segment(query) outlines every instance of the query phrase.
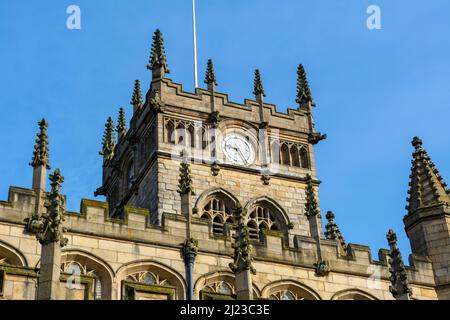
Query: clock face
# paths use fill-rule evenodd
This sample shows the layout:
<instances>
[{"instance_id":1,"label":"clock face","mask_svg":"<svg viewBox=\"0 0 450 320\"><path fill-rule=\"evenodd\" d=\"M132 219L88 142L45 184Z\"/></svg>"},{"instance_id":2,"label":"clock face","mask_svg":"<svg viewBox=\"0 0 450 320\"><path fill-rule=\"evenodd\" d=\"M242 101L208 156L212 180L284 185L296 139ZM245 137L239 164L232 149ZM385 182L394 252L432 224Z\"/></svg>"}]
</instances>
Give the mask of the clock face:
<instances>
[{"instance_id":1,"label":"clock face","mask_svg":"<svg viewBox=\"0 0 450 320\"><path fill-rule=\"evenodd\" d=\"M255 160L255 154L254 149L251 143L247 141L245 137L241 135L236 133L226 135L223 141L223 151L229 161L235 164L240 165L248 165L252 164Z\"/></svg>"}]
</instances>

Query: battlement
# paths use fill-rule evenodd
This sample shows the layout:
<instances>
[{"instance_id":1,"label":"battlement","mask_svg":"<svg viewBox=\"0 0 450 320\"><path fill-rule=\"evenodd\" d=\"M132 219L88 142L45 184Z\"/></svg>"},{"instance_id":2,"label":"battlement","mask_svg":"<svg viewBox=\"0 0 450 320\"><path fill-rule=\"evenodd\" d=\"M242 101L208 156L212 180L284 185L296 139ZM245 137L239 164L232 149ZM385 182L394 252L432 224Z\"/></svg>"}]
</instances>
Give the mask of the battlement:
<instances>
[{"instance_id":1,"label":"battlement","mask_svg":"<svg viewBox=\"0 0 450 320\"><path fill-rule=\"evenodd\" d=\"M163 248L180 249L186 237L186 230L187 218L181 215L164 213L160 227L148 223L149 210L139 208L125 207L124 219L113 219L108 216L108 203L98 201L83 199L80 208L80 212L66 212L65 226L73 241L70 245L75 248L79 246L89 246L89 238L117 240L121 242L148 245L152 245ZM333 240L320 239L322 259L329 262L332 273L351 275L368 278L375 277L388 281L390 276L387 256L388 250L380 249L377 260L373 260L370 248L366 246L354 244L348 244L348 254L343 253L337 242ZM253 241L255 253L254 260L259 263L268 262L295 267L307 268L313 271L319 258L316 241L312 237L295 235L292 243L287 244L281 232L266 231L262 242ZM12 187L9 193L9 200L0 202L0 221L25 227L24 219L30 216L33 211L35 199L35 193L31 190L22 188ZM229 258L233 252L231 235L219 237L212 234L212 224L204 219L192 218L191 236L199 240L199 252ZM406 270L411 284L421 286L434 286L434 276L431 262L428 258L415 255L411 255L409 259L410 266Z\"/></svg>"}]
</instances>

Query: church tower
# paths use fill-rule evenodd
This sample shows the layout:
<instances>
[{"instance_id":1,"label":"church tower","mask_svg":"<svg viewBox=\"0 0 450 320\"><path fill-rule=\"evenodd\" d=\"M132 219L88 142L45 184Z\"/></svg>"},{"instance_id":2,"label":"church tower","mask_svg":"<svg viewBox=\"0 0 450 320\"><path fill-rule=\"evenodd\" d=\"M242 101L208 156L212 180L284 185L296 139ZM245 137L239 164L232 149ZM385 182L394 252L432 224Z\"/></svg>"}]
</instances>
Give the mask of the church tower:
<instances>
[{"instance_id":1,"label":"church tower","mask_svg":"<svg viewBox=\"0 0 450 320\"><path fill-rule=\"evenodd\" d=\"M450 299L450 193L438 170L423 147L421 138L415 137L412 142L415 149L412 162L412 172L410 176L408 205L406 208L409 212L404 218L405 228L411 244L413 254L427 256L431 259L437 288L438 297L441 299Z\"/></svg>"},{"instance_id":2,"label":"church tower","mask_svg":"<svg viewBox=\"0 0 450 320\"><path fill-rule=\"evenodd\" d=\"M103 173L103 185L96 191L96 195L105 195L108 199L110 218L121 218L128 207L138 207L150 209L150 224L163 225L163 216L169 214L177 215L182 214L178 187L179 169L182 159L181 154L189 159L193 186L197 195L191 195L193 217L207 221L211 226L210 235L221 238L229 238L234 208L241 204L249 213L248 225L252 240L262 240L265 232L271 232L279 235L285 244L292 243L294 235L311 236L310 223L305 211L307 181L311 180L313 192L317 193L319 182L316 176L316 171L313 146L327 137L315 131L313 116L314 103L304 67L300 65L298 69L297 97L298 109L288 109L287 113L277 112L276 107L264 101L265 94L261 72L256 69L253 86L254 100L245 100L243 105L230 102L227 95L216 91L217 81L212 60L208 60L205 81L206 89L196 89L194 93L183 92L182 86L165 77L169 71L162 33L158 29L154 35L148 68L151 72L151 83L143 102L140 83L136 81L132 98L133 112L130 128L125 129L124 112L120 111L117 126L117 142L114 132L114 124L110 118L107 122L102 152L104 158ZM318 230L321 230L321 219L318 215Z\"/></svg>"}]
</instances>

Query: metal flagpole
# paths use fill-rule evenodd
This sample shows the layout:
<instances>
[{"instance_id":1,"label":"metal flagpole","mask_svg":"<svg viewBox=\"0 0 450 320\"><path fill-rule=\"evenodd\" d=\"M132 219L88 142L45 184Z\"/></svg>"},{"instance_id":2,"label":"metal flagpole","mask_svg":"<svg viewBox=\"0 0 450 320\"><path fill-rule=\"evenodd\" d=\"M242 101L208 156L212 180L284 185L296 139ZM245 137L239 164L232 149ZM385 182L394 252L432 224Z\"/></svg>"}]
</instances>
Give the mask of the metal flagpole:
<instances>
[{"instance_id":1,"label":"metal flagpole","mask_svg":"<svg viewBox=\"0 0 450 320\"><path fill-rule=\"evenodd\" d=\"M196 15L195 4L195 0L192 0L192 4L193 22L193 38L194 58L194 84L195 88L198 88L198 75L197 56L197 45L196 26Z\"/></svg>"}]
</instances>

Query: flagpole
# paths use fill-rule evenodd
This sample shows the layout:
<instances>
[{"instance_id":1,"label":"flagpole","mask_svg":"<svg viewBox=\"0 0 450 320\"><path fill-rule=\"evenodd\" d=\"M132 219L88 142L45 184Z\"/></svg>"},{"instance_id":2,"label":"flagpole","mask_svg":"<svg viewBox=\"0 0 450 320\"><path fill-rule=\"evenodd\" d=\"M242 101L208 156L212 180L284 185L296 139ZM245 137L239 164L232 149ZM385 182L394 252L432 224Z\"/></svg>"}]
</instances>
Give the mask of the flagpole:
<instances>
[{"instance_id":1,"label":"flagpole","mask_svg":"<svg viewBox=\"0 0 450 320\"><path fill-rule=\"evenodd\" d=\"M193 39L194 59L194 83L195 89L198 88L198 74L197 55L197 44L196 25L196 15L195 4L195 0L192 0L192 4L193 24Z\"/></svg>"}]
</instances>

